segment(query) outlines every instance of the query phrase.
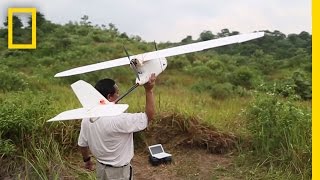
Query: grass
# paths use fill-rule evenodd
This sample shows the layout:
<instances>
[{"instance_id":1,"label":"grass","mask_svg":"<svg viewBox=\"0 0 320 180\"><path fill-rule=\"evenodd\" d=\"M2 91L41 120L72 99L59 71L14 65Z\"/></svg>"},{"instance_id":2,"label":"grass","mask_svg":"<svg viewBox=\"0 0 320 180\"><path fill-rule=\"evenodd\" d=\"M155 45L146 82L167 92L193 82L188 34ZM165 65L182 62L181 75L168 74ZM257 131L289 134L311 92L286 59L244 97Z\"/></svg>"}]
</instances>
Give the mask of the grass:
<instances>
[{"instance_id":1,"label":"grass","mask_svg":"<svg viewBox=\"0 0 320 180\"><path fill-rule=\"evenodd\" d=\"M13 163L5 162L8 166L1 171L8 176L20 179L61 179L74 177L84 179L94 179L94 173L88 173L79 167L81 158L76 148L76 144L80 125L80 121L74 121L51 123L46 123L46 120L65 110L82 107L81 106L69 85L60 86L58 81L51 84L45 80L40 80L36 91L24 91L0 93L1 102L14 102L19 105L19 110L28 109L31 111L16 111L16 113L27 113L20 116L23 117L32 117L39 128L26 135L21 136L22 143L13 142L18 151L12 157L4 156L5 160L13 159ZM183 117L194 117L201 120L205 124L214 126L220 131L234 134L241 139L240 143L248 143L249 147L252 135L247 126L248 120L246 114L246 110L252 103L255 99L251 96L247 96L243 97L235 96L221 100L216 100L212 98L208 92L199 93L192 90L191 87L193 85L192 76L169 70L169 73L159 77L156 86L154 90L157 115L165 115L177 113L183 115ZM212 179L224 177L224 175L228 175L232 177L244 179L295 179L309 177L306 172L310 169L300 169L301 172L296 173L288 169L287 166L270 163L272 158L268 157L258 158L251 153L252 149L242 149L240 148L233 160L235 161L232 166L224 167L208 168L213 170ZM139 87L131 94L120 102L130 104L128 112L143 112L145 107L145 96L143 87ZM132 85L122 80L119 86L122 94ZM311 103L307 101L295 102L298 107L311 108ZM180 169L176 169L178 174L183 174L187 171L194 172L187 168L181 167ZM197 178L197 168L191 168L196 171L190 175L189 179ZM295 151L289 149L289 153L298 153L296 157L300 157L299 152ZM12 107L8 104L1 104L5 107ZM281 157L278 161L284 161ZM176 77L171 75L176 73Z\"/></svg>"},{"instance_id":2,"label":"grass","mask_svg":"<svg viewBox=\"0 0 320 180\"><path fill-rule=\"evenodd\" d=\"M183 114L190 116L195 116L199 117L205 121L206 123L211 124L222 130L227 130L239 134L245 132L245 127L241 126L244 120L243 113L244 109L248 106L251 101L251 97L239 97L231 98L224 100L215 100L209 97L208 93L197 93L190 90L181 86L180 87L172 88L164 86L156 86L154 90L157 113L170 113L175 112ZM144 111L145 100L144 91L141 87L124 99L121 103L126 103L130 105L129 112L133 112Z\"/></svg>"}]
</instances>

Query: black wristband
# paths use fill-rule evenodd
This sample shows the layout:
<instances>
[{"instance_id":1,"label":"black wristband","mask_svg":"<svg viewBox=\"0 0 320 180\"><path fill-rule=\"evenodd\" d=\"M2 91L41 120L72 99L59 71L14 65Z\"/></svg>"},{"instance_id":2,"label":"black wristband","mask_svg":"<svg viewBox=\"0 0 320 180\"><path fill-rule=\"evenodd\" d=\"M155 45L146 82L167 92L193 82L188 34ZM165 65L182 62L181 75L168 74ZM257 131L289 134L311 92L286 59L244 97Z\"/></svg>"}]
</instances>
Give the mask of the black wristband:
<instances>
[{"instance_id":1,"label":"black wristband","mask_svg":"<svg viewBox=\"0 0 320 180\"><path fill-rule=\"evenodd\" d=\"M90 156L86 158L83 157L83 162L87 162L91 160L91 157Z\"/></svg>"}]
</instances>

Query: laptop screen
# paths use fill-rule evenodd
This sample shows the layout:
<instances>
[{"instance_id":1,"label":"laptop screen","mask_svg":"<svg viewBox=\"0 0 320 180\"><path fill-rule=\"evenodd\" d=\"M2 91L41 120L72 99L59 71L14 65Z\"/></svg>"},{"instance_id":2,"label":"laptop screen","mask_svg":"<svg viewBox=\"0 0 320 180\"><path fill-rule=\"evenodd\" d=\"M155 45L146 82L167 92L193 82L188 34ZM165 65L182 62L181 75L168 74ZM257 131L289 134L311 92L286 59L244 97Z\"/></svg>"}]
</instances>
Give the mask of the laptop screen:
<instances>
[{"instance_id":1,"label":"laptop screen","mask_svg":"<svg viewBox=\"0 0 320 180\"><path fill-rule=\"evenodd\" d=\"M152 153L152 154L156 154L164 152L163 151L161 147L162 146L155 146L150 148Z\"/></svg>"}]
</instances>

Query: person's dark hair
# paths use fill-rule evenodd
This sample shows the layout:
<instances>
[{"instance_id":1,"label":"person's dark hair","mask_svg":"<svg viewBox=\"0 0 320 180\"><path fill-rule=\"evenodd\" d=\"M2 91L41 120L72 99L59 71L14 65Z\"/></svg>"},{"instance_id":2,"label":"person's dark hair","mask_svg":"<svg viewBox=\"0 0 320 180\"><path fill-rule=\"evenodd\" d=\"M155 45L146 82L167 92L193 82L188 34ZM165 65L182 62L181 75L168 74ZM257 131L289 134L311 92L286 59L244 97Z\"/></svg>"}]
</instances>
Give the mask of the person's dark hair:
<instances>
[{"instance_id":1,"label":"person's dark hair","mask_svg":"<svg viewBox=\"0 0 320 180\"><path fill-rule=\"evenodd\" d=\"M95 86L96 90L100 92L107 100L109 98L107 98L109 94L112 95L116 92L116 90L114 86L115 85L115 81L111 79L102 79L98 81Z\"/></svg>"}]
</instances>

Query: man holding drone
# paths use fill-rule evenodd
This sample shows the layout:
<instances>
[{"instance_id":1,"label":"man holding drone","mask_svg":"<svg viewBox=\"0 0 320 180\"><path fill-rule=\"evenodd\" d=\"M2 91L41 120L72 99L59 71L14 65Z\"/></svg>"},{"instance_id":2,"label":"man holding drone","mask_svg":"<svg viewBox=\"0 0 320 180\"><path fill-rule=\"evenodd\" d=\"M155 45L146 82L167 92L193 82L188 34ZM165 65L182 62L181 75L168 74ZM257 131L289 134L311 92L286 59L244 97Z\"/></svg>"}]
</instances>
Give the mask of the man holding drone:
<instances>
[{"instance_id":1,"label":"man holding drone","mask_svg":"<svg viewBox=\"0 0 320 180\"><path fill-rule=\"evenodd\" d=\"M148 123L153 119L155 112L155 105L154 101L153 88L155 84L156 76L152 74L148 82L144 84L146 96L146 100L145 113L123 113L117 116L101 117L95 118L86 118L82 120L80 133L78 141L85 165L86 169L93 170L93 164L90 155L90 151L97 160L96 169L98 179L132 179L133 172L130 162L134 155L133 136L133 132L141 131L146 128ZM108 101L115 102L119 97L119 90L114 80L108 79L103 79L98 81L95 87ZM94 123L91 122L94 119Z\"/></svg>"},{"instance_id":2,"label":"man holding drone","mask_svg":"<svg viewBox=\"0 0 320 180\"><path fill-rule=\"evenodd\" d=\"M124 57L112 60L75 68L55 74L55 77L59 77L70 76L129 64L136 74L137 78L136 83L128 92L119 97L118 92L118 88L113 80L109 80L105 79L98 82L95 89L90 84L80 80L72 84L71 86L83 107L76 109L64 111L48 121L54 121L78 119L82 119L81 129L78 144L81 148L84 162L87 169L93 169L89 154L89 149L98 161L97 166L97 174L99 179L130 179L132 174L130 162L133 156L133 132L141 131L147 127L148 122L152 120L155 112L153 92L152 92L155 82L156 77L167 68L167 63L166 57L169 57L203 50L235 43L239 43L259 38L264 36L264 32L257 32L247 34L231 36L212 40L174 47L135 55L130 57L126 50L127 57ZM121 99L137 87L144 84L146 95L146 113L123 113L128 108L128 104L117 104ZM150 77L150 72L154 73Z\"/></svg>"}]
</instances>

